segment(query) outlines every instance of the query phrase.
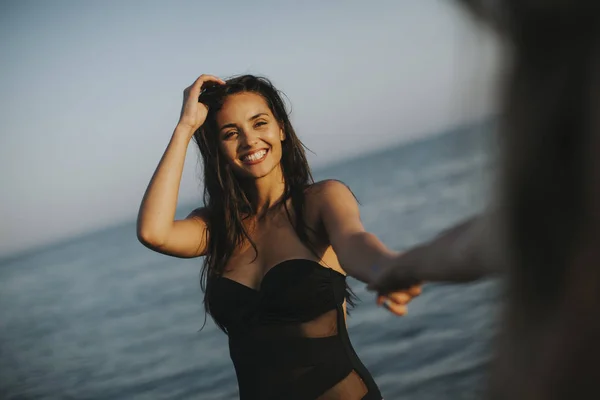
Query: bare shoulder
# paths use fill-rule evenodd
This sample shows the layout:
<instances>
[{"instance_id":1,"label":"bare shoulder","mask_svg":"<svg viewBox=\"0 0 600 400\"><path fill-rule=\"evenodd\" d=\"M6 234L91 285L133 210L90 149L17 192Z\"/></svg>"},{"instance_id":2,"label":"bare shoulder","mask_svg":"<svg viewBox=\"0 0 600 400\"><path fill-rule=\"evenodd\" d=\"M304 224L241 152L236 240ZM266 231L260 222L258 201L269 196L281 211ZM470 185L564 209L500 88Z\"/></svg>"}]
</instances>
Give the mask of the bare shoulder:
<instances>
[{"instance_id":1,"label":"bare shoulder","mask_svg":"<svg viewBox=\"0 0 600 400\"><path fill-rule=\"evenodd\" d=\"M356 198L348 185L339 180L333 179L327 179L315 183L309 186L306 191L306 197L307 201L315 202L319 202L343 198L350 198L356 201Z\"/></svg>"},{"instance_id":2,"label":"bare shoulder","mask_svg":"<svg viewBox=\"0 0 600 400\"><path fill-rule=\"evenodd\" d=\"M341 181L333 179L329 179L317 182L307 188L305 196L307 216L318 225L326 224L326 220L335 220L341 218L347 218L351 215L358 214L359 206L357 199L349 187Z\"/></svg>"},{"instance_id":3,"label":"bare shoulder","mask_svg":"<svg viewBox=\"0 0 600 400\"><path fill-rule=\"evenodd\" d=\"M208 217L208 211L206 207L200 207L193 210L187 215L186 219L200 219L205 221Z\"/></svg>"}]
</instances>

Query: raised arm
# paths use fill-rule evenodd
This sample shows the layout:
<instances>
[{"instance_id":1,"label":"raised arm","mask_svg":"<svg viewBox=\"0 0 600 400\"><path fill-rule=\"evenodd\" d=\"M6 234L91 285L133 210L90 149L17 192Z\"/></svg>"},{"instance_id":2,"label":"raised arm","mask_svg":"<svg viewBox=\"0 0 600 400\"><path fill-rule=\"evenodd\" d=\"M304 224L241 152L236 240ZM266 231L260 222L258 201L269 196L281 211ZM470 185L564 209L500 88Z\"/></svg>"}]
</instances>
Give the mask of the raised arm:
<instances>
[{"instance_id":1,"label":"raised arm","mask_svg":"<svg viewBox=\"0 0 600 400\"><path fill-rule=\"evenodd\" d=\"M175 220L175 216L182 173L190 135L186 129L178 126L175 130L168 146L148 186L140 206L137 222L137 235L140 242L151 250L164 254L182 258L190 258L204 255L208 239L206 210L200 209L193 210L184 220Z\"/></svg>"},{"instance_id":2,"label":"raised arm","mask_svg":"<svg viewBox=\"0 0 600 400\"><path fill-rule=\"evenodd\" d=\"M152 250L175 257L188 258L200 256L205 254L208 240L207 227L207 217L205 209L196 209L183 220L175 220L175 216L180 185L188 145L194 133L204 122L208 111L205 105L197 101L203 85L207 82L216 83L225 83L218 78L208 75L202 75L189 87L184 92L184 101L180 118L166 150L157 167L146 191L140 206L137 222L137 236L141 243Z\"/></svg>"}]
</instances>

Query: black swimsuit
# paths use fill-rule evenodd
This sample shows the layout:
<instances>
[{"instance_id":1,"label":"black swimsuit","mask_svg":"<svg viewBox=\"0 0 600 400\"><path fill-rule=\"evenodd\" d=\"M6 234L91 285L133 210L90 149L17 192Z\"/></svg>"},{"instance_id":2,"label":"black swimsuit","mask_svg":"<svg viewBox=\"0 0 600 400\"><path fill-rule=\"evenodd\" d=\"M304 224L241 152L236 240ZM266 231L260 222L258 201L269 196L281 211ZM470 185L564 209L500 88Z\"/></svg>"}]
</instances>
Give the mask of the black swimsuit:
<instances>
[{"instance_id":1,"label":"black swimsuit","mask_svg":"<svg viewBox=\"0 0 600 400\"><path fill-rule=\"evenodd\" d=\"M345 276L314 261L303 259L295 259L282 262L270 269L263 280L259 291L224 277L215 280L209 298L213 316L218 323L225 327L229 336L230 355L236 371L239 387L240 400L331 400L335 399L352 400L381 400L381 395L373 379L357 356L349 340L344 317L343 304L346 297L346 285Z\"/></svg>"}]
</instances>

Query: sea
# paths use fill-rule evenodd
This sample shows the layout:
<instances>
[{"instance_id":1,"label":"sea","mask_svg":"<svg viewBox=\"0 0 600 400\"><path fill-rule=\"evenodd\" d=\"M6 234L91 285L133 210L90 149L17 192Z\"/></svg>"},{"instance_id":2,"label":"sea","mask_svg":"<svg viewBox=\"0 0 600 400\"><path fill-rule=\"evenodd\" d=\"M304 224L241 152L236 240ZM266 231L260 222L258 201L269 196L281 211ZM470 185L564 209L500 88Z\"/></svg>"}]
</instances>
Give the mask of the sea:
<instances>
[{"instance_id":1,"label":"sea","mask_svg":"<svg viewBox=\"0 0 600 400\"><path fill-rule=\"evenodd\" d=\"M137 242L134 219L124 224L0 262L0 399L238 399L237 382L228 351L227 338L204 313L199 282L200 259L177 259L152 252ZM358 354L376 380L386 400L481 399L498 324L501 282L492 279L466 284L426 283L422 294L410 303L407 316L397 317L376 306L374 294L366 291L363 284L350 278L350 284L360 299L348 320L350 338ZM495 143L493 133L494 121L485 121L456 128L425 138L313 171L316 179L336 178L348 184L358 198L364 225L392 249L402 250L434 236L443 229L485 208L493 187ZM184 214L197 206L192 204L178 211Z\"/></svg>"}]
</instances>

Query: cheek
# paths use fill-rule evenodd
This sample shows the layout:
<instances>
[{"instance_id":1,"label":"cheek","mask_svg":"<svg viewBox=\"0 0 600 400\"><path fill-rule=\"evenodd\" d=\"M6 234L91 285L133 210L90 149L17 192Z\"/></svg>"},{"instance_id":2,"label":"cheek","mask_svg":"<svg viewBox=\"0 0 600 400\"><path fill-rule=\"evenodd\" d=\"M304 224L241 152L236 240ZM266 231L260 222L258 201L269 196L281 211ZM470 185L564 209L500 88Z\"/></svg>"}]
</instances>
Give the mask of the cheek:
<instances>
[{"instance_id":1,"label":"cheek","mask_svg":"<svg viewBox=\"0 0 600 400\"><path fill-rule=\"evenodd\" d=\"M224 156L227 161L231 163L231 162L235 161L236 157L236 147L229 142L222 142L219 145L219 149L220 153Z\"/></svg>"},{"instance_id":2,"label":"cheek","mask_svg":"<svg viewBox=\"0 0 600 400\"><path fill-rule=\"evenodd\" d=\"M268 139L269 143L275 148L281 148L282 144L282 135L280 129L274 129L270 131L269 130Z\"/></svg>"},{"instance_id":3,"label":"cheek","mask_svg":"<svg viewBox=\"0 0 600 400\"><path fill-rule=\"evenodd\" d=\"M273 146L273 152L276 156L279 162L281 160L284 150L282 142L278 141Z\"/></svg>"}]
</instances>

